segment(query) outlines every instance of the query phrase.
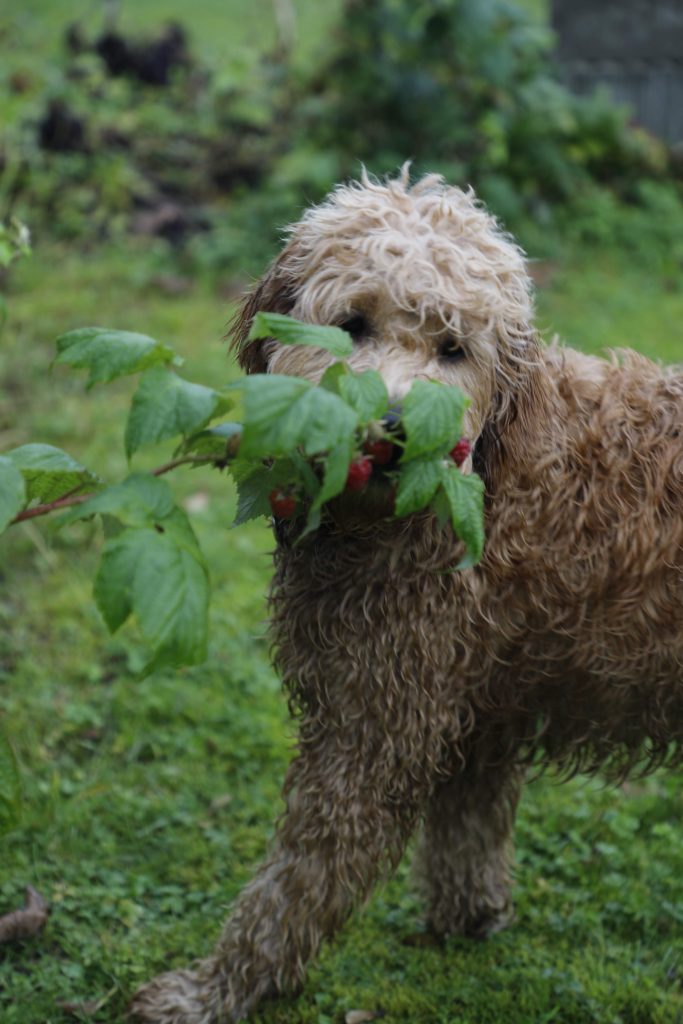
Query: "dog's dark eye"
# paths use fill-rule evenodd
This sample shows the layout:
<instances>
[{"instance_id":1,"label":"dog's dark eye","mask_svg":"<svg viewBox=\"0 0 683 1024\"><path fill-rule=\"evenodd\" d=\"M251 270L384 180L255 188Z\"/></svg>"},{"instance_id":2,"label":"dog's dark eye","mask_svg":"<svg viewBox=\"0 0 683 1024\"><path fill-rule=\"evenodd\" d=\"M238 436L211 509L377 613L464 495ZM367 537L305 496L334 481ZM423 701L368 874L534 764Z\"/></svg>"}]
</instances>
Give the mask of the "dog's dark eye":
<instances>
[{"instance_id":1,"label":"dog's dark eye","mask_svg":"<svg viewBox=\"0 0 683 1024\"><path fill-rule=\"evenodd\" d=\"M465 351L457 338L453 337L449 337L439 346L439 357L444 360L450 362L457 362L465 358Z\"/></svg>"},{"instance_id":2,"label":"dog's dark eye","mask_svg":"<svg viewBox=\"0 0 683 1024\"><path fill-rule=\"evenodd\" d=\"M368 325L366 319L361 315L352 315L337 325L350 335L354 341L359 341L368 334Z\"/></svg>"}]
</instances>

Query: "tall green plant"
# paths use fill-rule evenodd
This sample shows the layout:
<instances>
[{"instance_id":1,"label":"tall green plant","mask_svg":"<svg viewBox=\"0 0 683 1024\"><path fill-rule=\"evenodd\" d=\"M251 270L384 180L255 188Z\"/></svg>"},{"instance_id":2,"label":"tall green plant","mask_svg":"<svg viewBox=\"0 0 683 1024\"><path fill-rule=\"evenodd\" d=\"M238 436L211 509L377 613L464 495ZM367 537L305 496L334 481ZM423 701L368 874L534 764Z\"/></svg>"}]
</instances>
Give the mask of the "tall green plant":
<instances>
[{"instance_id":1,"label":"tall green plant","mask_svg":"<svg viewBox=\"0 0 683 1024\"><path fill-rule=\"evenodd\" d=\"M667 166L666 150L653 139L628 127L624 113L617 110L605 96L575 97L560 84L551 56L552 35L510 0L348 0L329 61L316 80L318 98L311 129L319 144L337 152L344 173L354 170L361 159L374 171L388 171L412 156L420 170L440 169L453 181L470 182L508 223L524 216L544 216L554 205L571 203L577 192L603 181L621 197L633 200L638 180L663 174Z\"/></svg>"}]
</instances>

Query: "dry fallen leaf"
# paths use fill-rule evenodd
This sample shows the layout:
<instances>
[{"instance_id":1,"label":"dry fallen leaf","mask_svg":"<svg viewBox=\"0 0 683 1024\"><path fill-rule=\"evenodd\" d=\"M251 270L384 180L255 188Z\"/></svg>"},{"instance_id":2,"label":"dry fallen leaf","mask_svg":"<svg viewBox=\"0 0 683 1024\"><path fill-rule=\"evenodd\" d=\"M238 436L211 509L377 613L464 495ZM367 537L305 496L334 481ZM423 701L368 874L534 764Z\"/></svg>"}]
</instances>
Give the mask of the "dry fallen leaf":
<instances>
[{"instance_id":1,"label":"dry fallen leaf","mask_svg":"<svg viewBox=\"0 0 683 1024\"><path fill-rule=\"evenodd\" d=\"M24 908L0 916L0 943L16 941L32 937L38 934L46 924L48 913L48 905L45 899L29 885L26 890L26 898Z\"/></svg>"}]
</instances>

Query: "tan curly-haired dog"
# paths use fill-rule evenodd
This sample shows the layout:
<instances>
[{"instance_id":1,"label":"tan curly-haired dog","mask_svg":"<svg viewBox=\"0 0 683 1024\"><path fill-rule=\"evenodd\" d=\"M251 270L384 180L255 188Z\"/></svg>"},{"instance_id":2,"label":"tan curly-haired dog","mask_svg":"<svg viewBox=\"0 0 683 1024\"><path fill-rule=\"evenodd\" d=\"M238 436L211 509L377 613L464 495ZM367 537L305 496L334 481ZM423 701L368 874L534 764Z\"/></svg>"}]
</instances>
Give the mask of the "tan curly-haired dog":
<instances>
[{"instance_id":1,"label":"tan curly-haired dog","mask_svg":"<svg viewBox=\"0 0 683 1024\"><path fill-rule=\"evenodd\" d=\"M683 371L665 370L630 352L608 361L541 344L532 325L532 303L523 254L472 196L431 175L410 187L405 173L384 185L367 180L341 187L293 228L289 243L243 307L235 332L239 360L248 371L277 371L317 380L332 358L326 352L246 339L256 310L282 311L308 322L345 325L356 339L350 366L380 370L396 402L418 377L458 384L471 398L465 430L474 443L474 467L487 483L486 548L481 565L451 573L462 552L457 538L426 513L403 521L330 518L315 535L295 547L280 529L271 601L276 662L300 722L298 752L285 781L286 806L271 853L239 898L213 954L196 968L162 975L138 992L132 1009L144 1020L158 1024L206 1024L243 1019L265 997L299 988L309 960L399 859L418 823L424 824L419 860L430 925L436 932L481 936L503 927L510 917L511 833L525 765L530 762L621 777L632 767L683 760Z\"/></svg>"}]
</instances>

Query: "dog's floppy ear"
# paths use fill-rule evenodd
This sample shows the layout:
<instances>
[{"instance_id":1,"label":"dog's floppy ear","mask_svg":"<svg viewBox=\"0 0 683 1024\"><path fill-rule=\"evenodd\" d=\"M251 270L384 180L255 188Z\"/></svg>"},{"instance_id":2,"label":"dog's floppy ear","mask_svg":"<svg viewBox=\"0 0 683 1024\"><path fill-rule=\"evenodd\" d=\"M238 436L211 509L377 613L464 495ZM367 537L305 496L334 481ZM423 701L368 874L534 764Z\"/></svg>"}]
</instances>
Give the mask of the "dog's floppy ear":
<instances>
[{"instance_id":1,"label":"dog's floppy ear","mask_svg":"<svg viewBox=\"0 0 683 1024\"><path fill-rule=\"evenodd\" d=\"M292 278L285 270L285 261L291 250L291 245L286 247L255 288L244 297L230 324L231 349L235 352L240 365L248 373L263 373L267 371L267 361L264 350L267 339L247 340L255 314L260 311L289 314L293 308L295 296L295 290Z\"/></svg>"},{"instance_id":2,"label":"dog's floppy ear","mask_svg":"<svg viewBox=\"0 0 683 1024\"><path fill-rule=\"evenodd\" d=\"M516 458L516 445L528 446L530 437L538 432L539 424L546 422L548 397L543 382L539 337L532 326L519 326L508 336L501 340L501 354L497 370L491 413L477 442L474 454L474 470L485 480L488 497L494 493L502 465L511 458Z\"/></svg>"}]
</instances>

